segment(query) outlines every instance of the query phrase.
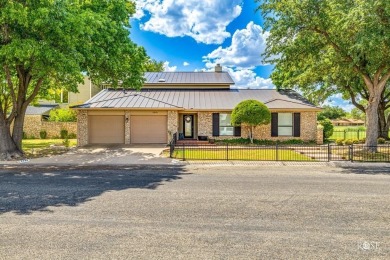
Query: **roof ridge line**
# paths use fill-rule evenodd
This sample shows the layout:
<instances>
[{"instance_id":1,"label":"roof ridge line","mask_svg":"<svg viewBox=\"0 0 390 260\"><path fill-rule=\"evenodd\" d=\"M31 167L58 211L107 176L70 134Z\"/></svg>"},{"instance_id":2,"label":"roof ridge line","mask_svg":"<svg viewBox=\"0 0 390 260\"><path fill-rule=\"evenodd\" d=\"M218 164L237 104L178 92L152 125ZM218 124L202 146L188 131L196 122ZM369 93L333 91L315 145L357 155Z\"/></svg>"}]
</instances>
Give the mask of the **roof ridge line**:
<instances>
[{"instance_id":1,"label":"roof ridge line","mask_svg":"<svg viewBox=\"0 0 390 260\"><path fill-rule=\"evenodd\" d=\"M302 103L297 102L283 99L277 98L273 99L272 99L266 102L263 103L266 104L270 102L277 101L275 100L279 100L283 101L297 104L301 104L313 107L320 108L316 106L311 104L307 104L302 102Z\"/></svg>"}]
</instances>

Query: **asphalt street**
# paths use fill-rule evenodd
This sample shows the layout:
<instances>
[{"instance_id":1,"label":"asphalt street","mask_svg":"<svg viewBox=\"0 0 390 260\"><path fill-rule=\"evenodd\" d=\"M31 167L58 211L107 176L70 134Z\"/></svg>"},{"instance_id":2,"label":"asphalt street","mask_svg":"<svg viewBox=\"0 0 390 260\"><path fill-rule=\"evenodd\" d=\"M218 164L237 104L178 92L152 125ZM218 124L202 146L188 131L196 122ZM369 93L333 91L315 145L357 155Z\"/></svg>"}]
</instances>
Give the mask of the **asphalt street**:
<instances>
[{"instance_id":1,"label":"asphalt street","mask_svg":"<svg viewBox=\"0 0 390 260\"><path fill-rule=\"evenodd\" d=\"M281 166L228 166L187 165L93 166L53 166L11 165L0 168L0 259L390 259L390 167Z\"/></svg>"}]
</instances>

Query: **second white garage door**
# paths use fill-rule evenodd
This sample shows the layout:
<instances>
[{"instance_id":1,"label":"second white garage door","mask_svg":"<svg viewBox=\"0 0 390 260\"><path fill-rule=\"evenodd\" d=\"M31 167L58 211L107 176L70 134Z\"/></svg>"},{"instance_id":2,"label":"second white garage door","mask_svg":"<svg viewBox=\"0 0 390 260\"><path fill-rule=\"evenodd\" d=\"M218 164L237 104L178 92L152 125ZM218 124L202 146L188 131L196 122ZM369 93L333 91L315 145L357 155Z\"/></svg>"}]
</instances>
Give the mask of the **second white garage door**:
<instances>
[{"instance_id":1,"label":"second white garage door","mask_svg":"<svg viewBox=\"0 0 390 260\"><path fill-rule=\"evenodd\" d=\"M156 116L143 115L141 116L131 116L130 127L131 131L130 132L131 139L131 143L167 143L167 116L160 115Z\"/></svg>"}]
</instances>

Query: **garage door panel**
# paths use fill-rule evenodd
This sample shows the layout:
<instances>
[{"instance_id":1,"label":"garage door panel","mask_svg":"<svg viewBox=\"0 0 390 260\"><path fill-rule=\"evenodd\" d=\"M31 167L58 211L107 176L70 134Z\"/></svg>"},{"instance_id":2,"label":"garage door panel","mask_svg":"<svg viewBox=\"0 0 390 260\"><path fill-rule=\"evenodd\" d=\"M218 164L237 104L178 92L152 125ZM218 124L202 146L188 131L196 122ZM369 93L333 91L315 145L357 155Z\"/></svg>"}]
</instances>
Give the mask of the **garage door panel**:
<instances>
[{"instance_id":1,"label":"garage door panel","mask_svg":"<svg viewBox=\"0 0 390 260\"><path fill-rule=\"evenodd\" d=\"M167 116L157 115L159 116L131 116L130 128L131 130L131 143L167 143Z\"/></svg>"},{"instance_id":2,"label":"garage door panel","mask_svg":"<svg viewBox=\"0 0 390 260\"><path fill-rule=\"evenodd\" d=\"M124 120L124 116L114 115L99 115L94 116L89 116L88 124L89 134L89 144L99 144L106 143L119 144L123 144L125 140L125 130L124 132L125 125Z\"/></svg>"}]
</instances>

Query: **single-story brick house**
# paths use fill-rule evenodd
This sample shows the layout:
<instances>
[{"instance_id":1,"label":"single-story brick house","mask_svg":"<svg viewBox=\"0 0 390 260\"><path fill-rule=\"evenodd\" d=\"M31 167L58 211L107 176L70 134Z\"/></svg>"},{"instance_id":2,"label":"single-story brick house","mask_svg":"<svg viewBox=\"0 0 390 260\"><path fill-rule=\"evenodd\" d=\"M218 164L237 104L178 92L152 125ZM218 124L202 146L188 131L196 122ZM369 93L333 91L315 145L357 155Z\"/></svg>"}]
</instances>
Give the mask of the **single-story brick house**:
<instances>
[{"instance_id":1,"label":"single-story brick house","mask_svg":"<svg viewBox=\"0 0 390 260\"><path fill-rule=\"evenodd\" d=\"M105 89L83 104L74 107L78 112L78 145L109 143L124 144L155 143L168 143L176 132L178 137L186 139L213 138L227 138L248 137L248 133L240 128L231 126L230 121L230 115L233 109L239 102L249 99L255 99L265 103L272 113L272 121L269 125L257 127L254 134L255 139L266 139L275 140L298 139L309 141L317 139L317 124L316 113L322 109L313 105L293 90L253 89L232 89L234 83L228 72L223 72L221 67L217 64L215 72L150 72L145 74L146 81L141 91L129 90Z\"/></svg>"}]
</instances>

